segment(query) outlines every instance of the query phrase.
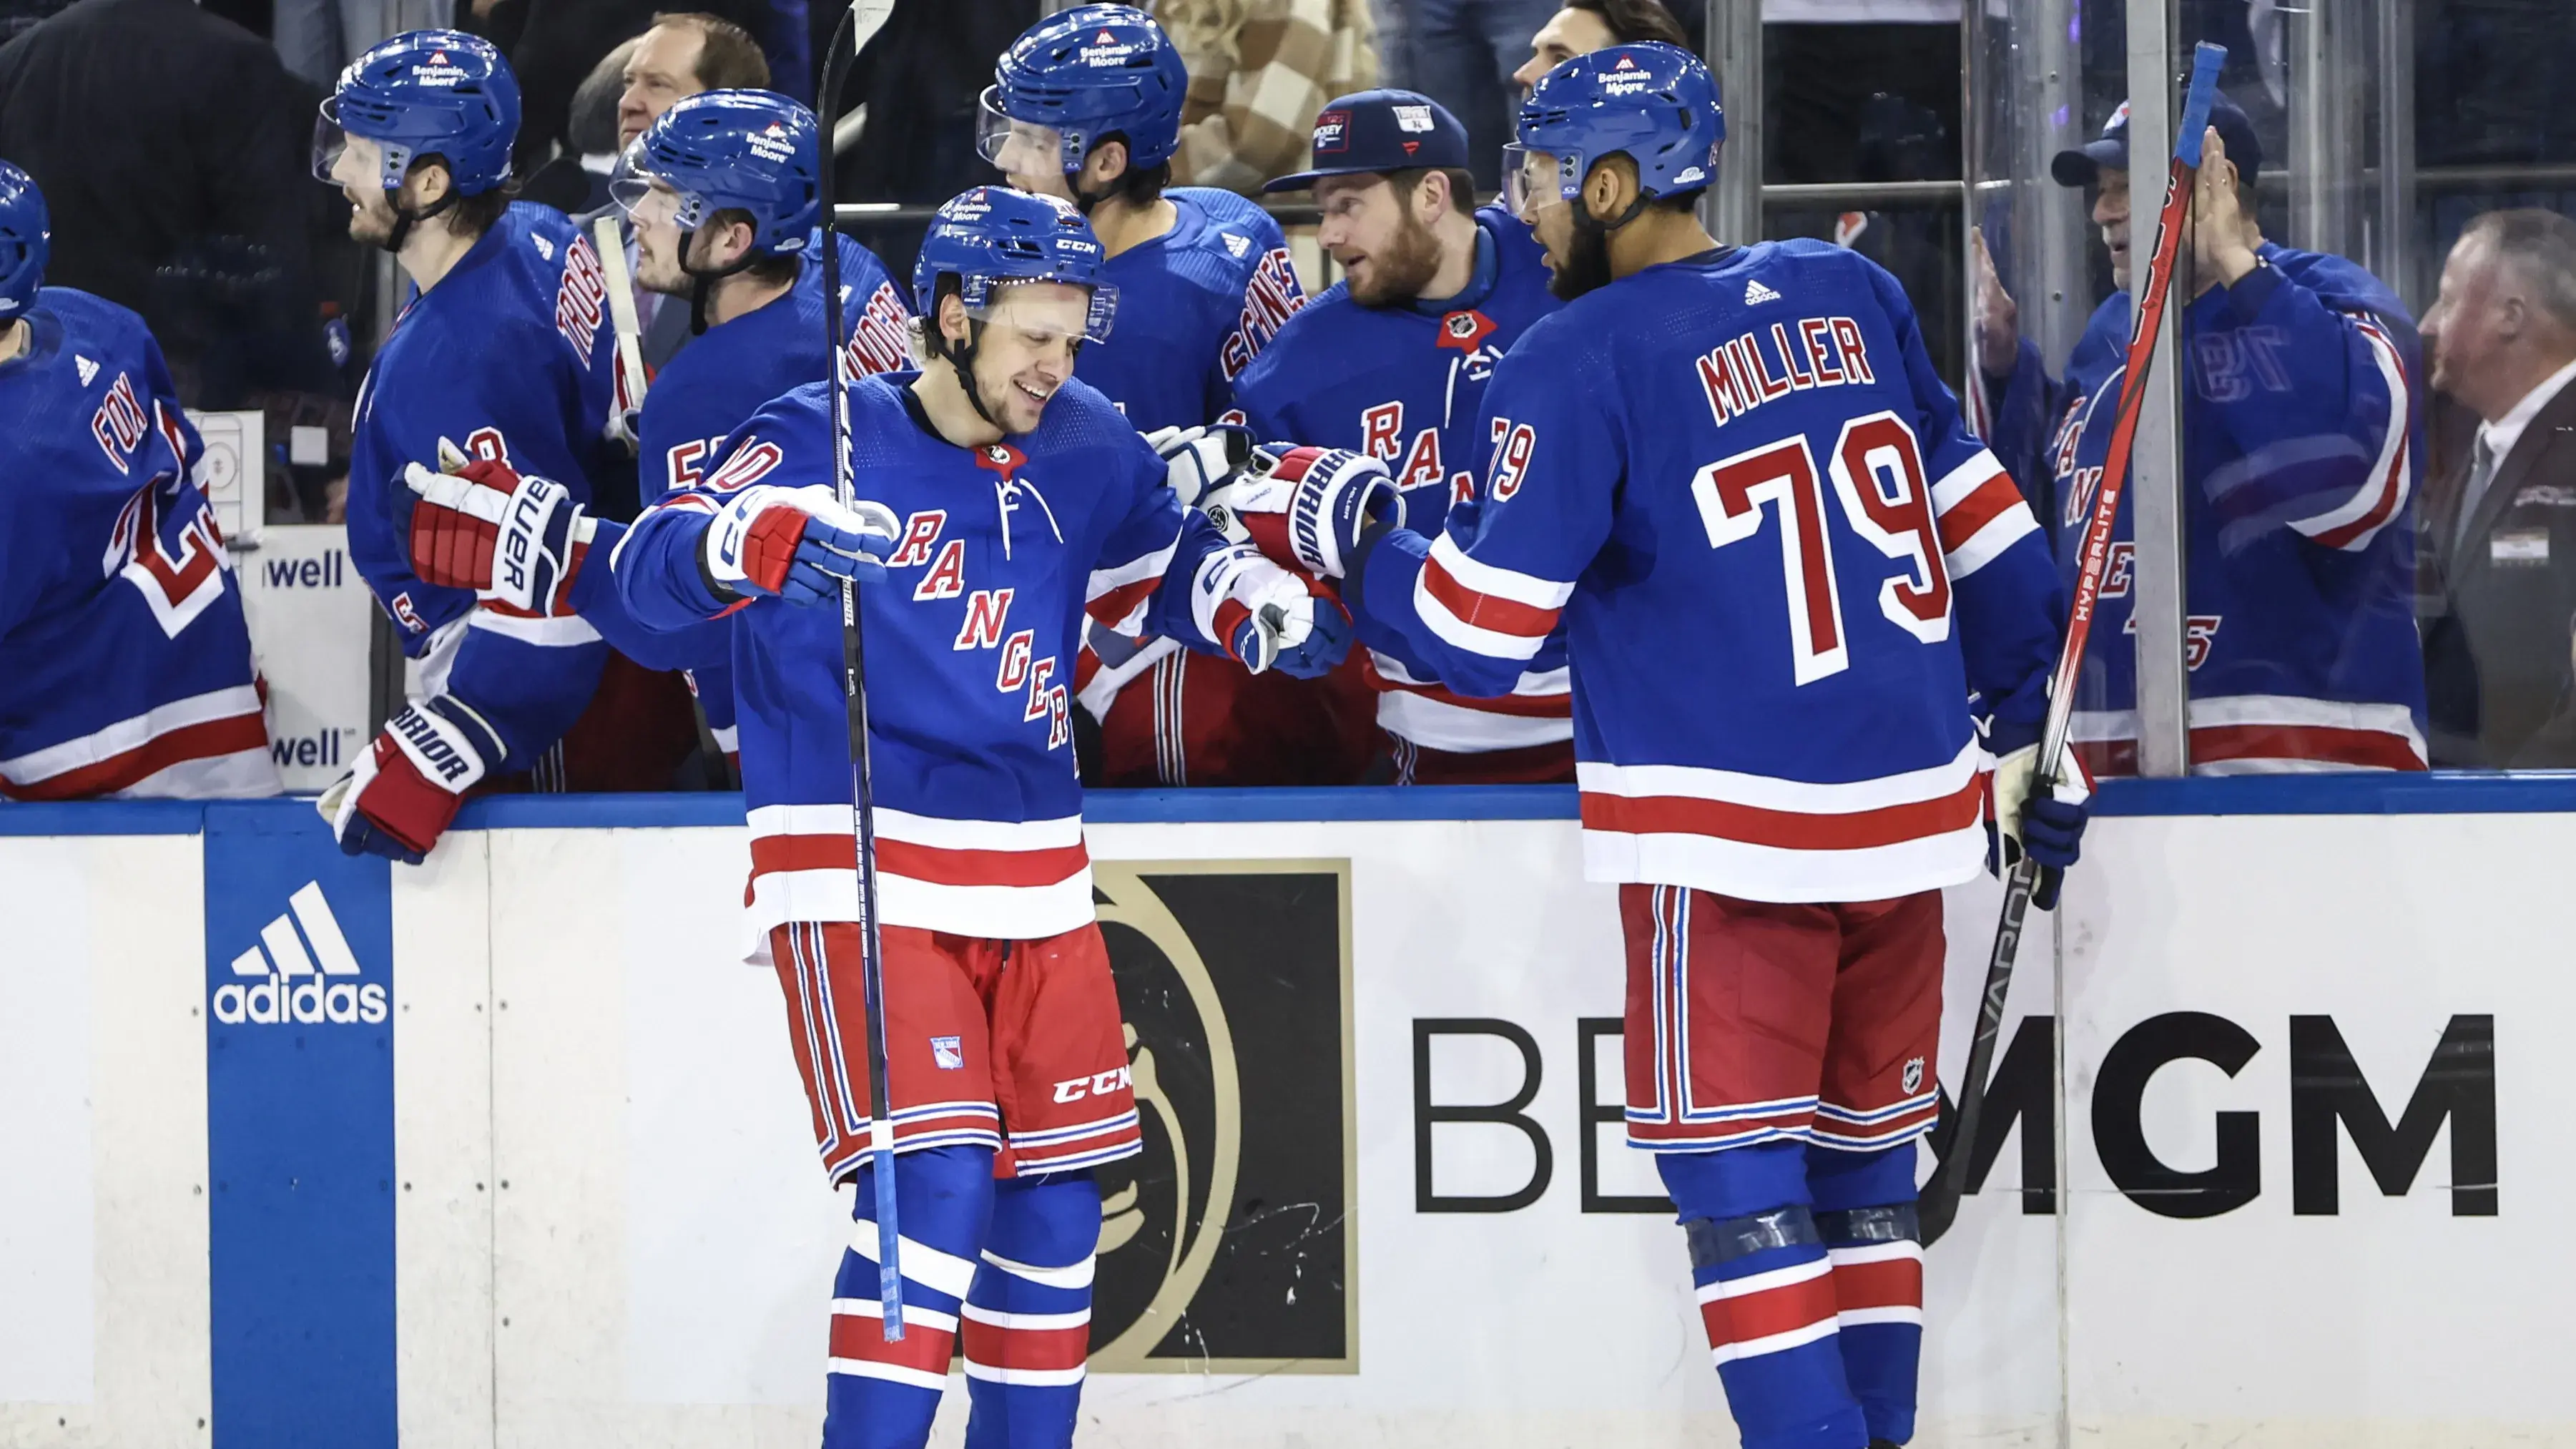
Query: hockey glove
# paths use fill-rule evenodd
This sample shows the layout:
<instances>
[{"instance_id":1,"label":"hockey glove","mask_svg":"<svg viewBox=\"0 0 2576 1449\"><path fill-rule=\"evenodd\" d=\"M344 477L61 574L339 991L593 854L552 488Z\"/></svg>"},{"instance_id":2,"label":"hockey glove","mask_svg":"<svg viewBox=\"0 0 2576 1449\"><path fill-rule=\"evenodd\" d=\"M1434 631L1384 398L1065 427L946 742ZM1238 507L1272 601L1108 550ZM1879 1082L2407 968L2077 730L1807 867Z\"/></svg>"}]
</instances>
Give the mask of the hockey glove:
<instances>
[{"instance_id":1,"label":"hockey glove","mask_svg":"<svg viewBox=\"0 0 2576 1449\"><path fill-rule=\"evenodd\" d=\"M405 482L420 499L414 508L409 542L412 568L426 583L474 590L480 599L510 612L534 615L567 614L572 580L580 569L596 527L563 484L542 477L519 474L502 459L469 460L442 438L440 473L413 462L405 468Z\"/></svg>"},{"instance_id":2,"label":"hockey glove","mask_svg":"<svg viewBox=\"0 0 2576 1449\"><path fill-rule=\"evenodd\" d=\"M480 714L453 697L442 696L407 706L392 717L357 765L321 795L316 806L347 855L371 854L419 865L455 816L465 791L481 780L504 751L498 735Z\"/></svg>"},{"instance_id":3,"label":"hockey glove","mask_svg":"<svg viewBox=\"0 0 2576 1449\"><path fill-rule=\"evenodd\" d=\"M714 517L702 544L701 567L706 582L718 599L731 600L777 596L799 605L838 599L842 579L870 584L884 578L884 562L896 543L900 524L881 504L863 501L845 509L826 486L783 487L757 484L730 495Z\"/></svg>"},{"instance_id":4,"label":"hockey glove","mask_svg":"<svg viewBox=\"0 0 2576 1449\"><path fill-rule=\"evenodd\" d=\"M1238 527L1271 560L1323 579L1340 580L1362 532L1382 520L1400 527L1404 518L1403 500L1383 462L1348 450L1266 444L1234 479L1201 505L1220 531L1234 537Z\"/></svg>"},{"instance_id":5,"label":"hockey glove","mask_svg":"<svg viewBox=\"0 0 2576 1449\"><path fill-rule=\"evenodd\" d=\"M2039 747L2030 744L1999 759L1992 778L1993 819L1989 827L2001 843L1999 852L1990 848L1990 863L1999 875L2012 868L2026 851L2040 868L2031 903L2040 910L2052 910L2058 900L2063 872L2078 861L2082 834L2089 818L2088 791L2079 766L2070 769L2069 777L2060 779L2050 794L2033 798L2031 791Z\"/></svg>"},{"instance_id":6,"label":"hockey glove","mask_svg":"<svg viewBox=\"0 0 2576 1449\"><path fill-rule=\"evenodd\" d=\"M1146 440L1166 463L1167 482L1185 507L1196 506L1214 490L1227 484L1256 456L1251 433L1239 425L1222 424L1187 428L1167 427L1146 435Z\"/></svg>"},{"instance_id":7,"label":"hockey glove","mask_svg":"<svg viewBox=\"0 0 2576 1449\"><path fill-rule=\"evenodd\" d=\"M1294 678L1316 678L1337 666L1348 652L1351 626L1341 606L1246 543L1211 555L1200 566L1192 600L1194 619L1203 633L1222 644L1250 673L1259 674L1275 667Z\"/></svg>"}]
</instances>

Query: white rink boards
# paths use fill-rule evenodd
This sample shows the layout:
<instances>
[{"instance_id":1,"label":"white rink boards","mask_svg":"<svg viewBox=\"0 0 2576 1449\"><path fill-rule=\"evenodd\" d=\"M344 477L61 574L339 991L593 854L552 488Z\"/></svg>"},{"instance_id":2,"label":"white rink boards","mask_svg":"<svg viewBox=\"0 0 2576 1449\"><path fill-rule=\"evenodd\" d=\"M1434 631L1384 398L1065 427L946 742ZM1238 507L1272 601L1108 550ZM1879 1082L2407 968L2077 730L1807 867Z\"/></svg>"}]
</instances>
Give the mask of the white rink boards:
<instances>
[{"instance_id":1,"label":"white rink boards","mask_svg":"<svg viewBox=\"0 0 2576 1449\"><path fill-rule=\"evenodd\" d=\"M203 844L172 808L16 817L82 835L2 837L0 1008L0 1444L812 1445L819 1420L824 1301L847 1215L815 1169L774 977L734 963L745 836L704 801L513 801L475 807L429 869L340 872L286 802L212 810ZM2557 1372L2550 1286L2576 1277L2565 1234L2505 1227L2574 1197L2552 1110L2576 1098L2542 1031L2570 1014L2576 797L2486 781L2453 813L2116 814L2098 821L2060 920L2033 932L2012 1000L1993 1171L1929 1261L1923 1445L2484 1445L2576 1442L2576 1384ZM1734 1442L1651 1167L1617 1141L1619 944L1612 890L1580 884L1566 802L1518 792L1474 792L1475 819L1168 819L1160 802L1102 801L1090 833L1149 1118L1147 1161L1114 1174L1084 1443L1107 1446L1703 1446ZM327 934L394 1003L390 1023L208 1021L218 986L332 984ZM1947 1061L1962 1052L1997 893L1984 881L1952 893ZM2143 787L2114 808L2207 809L2222 782ZM1357 791L1330 810L1400 816L1431 800ZM1179 807L1241 818L1264 804L1207 795ZM937 1442L958 1443L962 1388ZM327 1337L280 1336L302 1314Z\"/></svg>"}]
</instances>

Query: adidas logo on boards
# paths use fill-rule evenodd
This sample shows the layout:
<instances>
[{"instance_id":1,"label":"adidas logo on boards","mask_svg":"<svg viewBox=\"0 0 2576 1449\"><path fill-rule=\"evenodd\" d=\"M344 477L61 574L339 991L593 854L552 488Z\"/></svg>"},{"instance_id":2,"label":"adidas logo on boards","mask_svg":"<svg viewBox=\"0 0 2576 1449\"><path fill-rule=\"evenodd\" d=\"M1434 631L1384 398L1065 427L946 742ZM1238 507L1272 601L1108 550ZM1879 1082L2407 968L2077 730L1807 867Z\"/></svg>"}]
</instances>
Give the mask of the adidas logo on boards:
<instances>
[{"instance_id":1,"label":"adidas logo on boards","mask_svg":"<svg viewBox=\"0 0 2576 1449\"><path fill-rule=\"evenodd\" d=\"M260 941L233 958L229 969L239 980L225 983L213 993L215 1019L225 1024L382 1024L388 1016L387 989L383 984L357 981L363 972L317 882L309 882L289 896L289 910L261 928Z\"/></svg>"},{"instance_id":2,"label":"adidas logo on boards","mask_svg":"<svg viewBox=\"0 0 2576 1449\"><path fill-rule=\"evenodd\" d=\"M1758 278L1749 280L1744 295L1744 304L1753 305L1781 300L1781 294L1766 285Z\"/></svg>"}]
</instances>

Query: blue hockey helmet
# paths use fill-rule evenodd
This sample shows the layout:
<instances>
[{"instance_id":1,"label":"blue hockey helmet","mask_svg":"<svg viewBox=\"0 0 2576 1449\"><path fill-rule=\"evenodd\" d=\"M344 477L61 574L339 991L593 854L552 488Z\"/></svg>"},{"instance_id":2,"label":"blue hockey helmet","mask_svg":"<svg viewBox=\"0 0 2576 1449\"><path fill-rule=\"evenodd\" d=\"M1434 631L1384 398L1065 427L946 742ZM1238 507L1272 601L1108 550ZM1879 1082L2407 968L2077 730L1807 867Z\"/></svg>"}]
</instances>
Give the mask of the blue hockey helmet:
<instances>
[{"instance_id":1,"label":"blue hockey helmet","mask_svg":"<svg viewBox=\"0 0 2576 1449\"><path fill-rule=\"evenodd\" d=\"M674 104L622 157L610 191L629 213L640 213L658 180L668 188L673 219L684 235L720 211L737 208L749 214L755 234L753 252L764 255L792 254L808 248L819 218L820 126L811 110L791 98L764 90L726 89L695 94Z\"/></svg>"},{"instance_id":2,"label":"blue hockey helmet","mask_svg":"<svg viewBox=\"0 0 2576 1449\"><path fill-rule=\"evenodd\" d=\"M1571 58L1550 70L1532 89L1518 115L1515 144L1505 148L1505 200L1512 210L1526 219L1532 206L1577 200L1591 165L1613 154L1627 154L1636 166L1641 202L1701 190L1714 183L1725 128L1716 80L1699 58L1676 46L1650 42L1614 46Z\"/></svg>"},{"instance_id":3,"label":"blue hockey helmet","mask_svg":"<svg viewBox=\"0 0 2576 1449\"><path fill-rule=\"evenodd\" d=\"M28 173L5 161L0 161L0 326L13 322L34 303L49 256L49 214L40 190Z\"/></svg>"},{"instance_id":4,"label":"blue hockey helmet","mask_svg":"<svg viewBox=\"0 0 2576 1449\"><path fill-rule=\"evenodd\" d=\"M987 161L1017 175L1035 175L1051 154L1063 174L1078 173L1092 149L1114 133L1124 137L1131 170L1160 166L1176 152L1188 77L1184 61L1148 12L1128 5L1091 3L1051 16L1022 34L997 61L995 84L982 94L978 149Z\"/></svg>"},{"instance_id":5,"label":"blue hockey helmet","mask_svg":"<svg viewBox=\"0 0 2576 1449\"><path fill-rule=\"evenodd\" d=\"M519 85L499 51L484 39L451 29L410 31L377 44L353 60L338 77L333 95L323 102L314 145L314 174L323 181L338 181L331 173L345 147L345 136L361 136L382 148L379 182L387 191L399 190L414 158L434 154L443 158L456 195L475 195L495 189L507 179L521 114Z\"/></svg>"},{"instance_id":6,"label":"blue hockey helmet","mask_svg":"<svg viewBox=\"0 0 2576 1449\"><path fill-rule=\"evenodd\" d=\"M998 290L1016 282L1049 281L1088 288L1091 294L1082 333L1086 341L1106 339L1116 310L1116 288L1103 280L1107 254L1081 213L1063 200L989 185L960 194L939 208L918 252L913 279L916 309L931 340L936 343L938 284L942 276L958 276L960 297L971 315L981 316L991 305Z\"/></svg>"}]
</instances>

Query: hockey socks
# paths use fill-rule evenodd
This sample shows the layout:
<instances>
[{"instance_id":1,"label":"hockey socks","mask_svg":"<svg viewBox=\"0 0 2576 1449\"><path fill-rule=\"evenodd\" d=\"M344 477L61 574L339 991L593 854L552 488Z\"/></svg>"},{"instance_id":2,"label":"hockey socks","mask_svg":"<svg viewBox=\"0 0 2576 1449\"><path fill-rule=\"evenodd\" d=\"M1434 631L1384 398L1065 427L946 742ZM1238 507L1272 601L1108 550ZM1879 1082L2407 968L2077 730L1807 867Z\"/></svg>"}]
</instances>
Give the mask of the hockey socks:
<instances>
[{"instance_id":1,"label":"hockey socks","mask_svg":"<svg viewBox=\"0 0 2576 1449\"><path fill-rule=\"evenodd\" d=\"M1871 1438L1901 1445L1913 1435L1922 1330L1922 1249L1915 1205L1915 1144L1909 1141L1892 1148L1859 1153L1807 1148L1807 1174L1815 1222L1831 1261L1846 1382L1862 1408Z\"/></svg>"},{"instance_id":2,"label":"hockey socks","mask_svg":"<svg viewBox=\"0 0 2576 1449\"><path fill-rule=\"evenodd\" d=\"M966 1436L966 1449L1065 1449L1072 1442L1090 1336L1094 1259L1101 1223L1100 1197L1090 1170L1077 1170L997 1183L991 1227L963 1312L963 1346L972 1410Z\"/></svg>"},{"instance_id":3,"label":"hockey socks","mask_svg":"<svg viewBox=\"0 0 2576 1449\"><path fill-rule=\"evenodd\" d=\"M1833 1268L1810 1205L1801 1143L1774 1142L1719 1151L1657 1154L1657 1166L1682 1218L1706 1335L1745 1449L1862 1449L1868 1438L1862 1408L1849 1387L1839 1339Z\"/></svg>"},{"instance_id":4,"label":"hockey socks","mask_svg":"<svg viewBox=\"0 0 2576 1449\"><path fill-rule=\"evenodd\" d=\"M921 1449L927 1442L953 1357L962 1306L976 1277L978 1246L986 1237L994 1210L993 1152L986 1148L951 1146L903 1153L895 1171L901 1227L900 1264L904 1280L903 1341L884 1341L872 1166L858 1172L852 1246L844 1254L833 1296L824 1449Z\"/></svg>"}]
</instances>

